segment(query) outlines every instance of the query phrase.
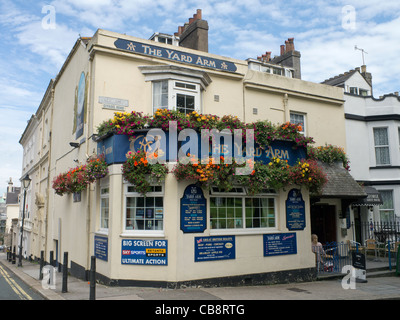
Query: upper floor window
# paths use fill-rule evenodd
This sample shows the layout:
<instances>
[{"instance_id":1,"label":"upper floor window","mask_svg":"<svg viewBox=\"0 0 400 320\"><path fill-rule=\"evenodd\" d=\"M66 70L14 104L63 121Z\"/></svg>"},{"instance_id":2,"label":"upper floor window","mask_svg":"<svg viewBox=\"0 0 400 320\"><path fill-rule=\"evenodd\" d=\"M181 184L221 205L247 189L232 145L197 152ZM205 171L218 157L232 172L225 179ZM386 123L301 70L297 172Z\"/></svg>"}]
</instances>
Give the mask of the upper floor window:
<instances>
[{"instance_id":1,"label":"upper floor window","mask_svg":"<svg viewBox=\"0 0 400 320\"><path fill-rule=\"evenodd\" d=\"M151 81L153 94L152 105L153 113L158 109L166 109L177 110L186 114L196 111L201 113L202 110L201 105L201 97L202 93L211 82L211 79L206 72L179 66L169 65L155 66L140 66L139 68L145 76L145 81Z\"/></svg>"},{"instance_id":2,"label":"upper floor window","mask_svg":"<svg viewBox=\"0 0 400 320\"><path fill-rule=\"evenodd\" d=\"M306 123L305 114L290 112L290 123L301 126L302 130L299 132L304 135L305 135L306 131L306 127L305 129Z\"/></svg>"},{"instance_id":3,"label":"upper floor window","mask_svg":"<svg viewBox=\"0 0 400 320\"><path fill-rule=\"evenodd\" d=\"M200 104L201 103L200 96L200 85L198 84L186 82L171 80L153 81L153 113L158 109L163 109L167 108L172 110L176 110L186 114L190 113L194 111L200 112L201 109Z\"/></svg>"},{"instance_id":4,"label":"upper floor window","mask_svg":"<svg viewBox=\"0 0 400 320\"><path fill-rule=\"evenodd\" d=\"M373 128L375 152L376 164L377 165L390 165L389 139L388 138L388 128Z\"/></svg>"}]
</instances>

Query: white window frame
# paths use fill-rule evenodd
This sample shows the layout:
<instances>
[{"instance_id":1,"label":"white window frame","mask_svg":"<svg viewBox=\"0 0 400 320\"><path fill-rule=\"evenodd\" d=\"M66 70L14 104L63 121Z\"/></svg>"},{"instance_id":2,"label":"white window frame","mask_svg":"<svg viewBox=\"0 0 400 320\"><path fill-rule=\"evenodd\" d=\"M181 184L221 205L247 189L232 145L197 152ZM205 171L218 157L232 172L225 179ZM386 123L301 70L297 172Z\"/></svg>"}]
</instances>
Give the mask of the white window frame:
<instances>
[{"instance_id":1,"label":"white window frame","mask_svg":"<svg viewBox=\"0 0 400 320\"><path fill-rule=\"evenodd\" d=\"M373 127L373 132L374 148L375 162L376 166L390 166L391 164L390 145L389 128L387 127ZM380 129L385 129L386 131L388 145L378 145L376 144L375 135L375 130L382 130ZM377 151L378 147L379 149L383 149L383 148L388 150L388 163L378 163Z\"/></svg>"},{"instance_id":2,"label":"white window frame","mask_svg":"<svg viewBox=\"0 0 400 320\"><path fill-rule=\"evenodd\" d=\"M100 216L99 227L99 231L104 233L108 233L109 226L110 220L110 189L108 183L107 185L101 186L100 187ZM107 210L107 227L105 227L101 224L103 224L103 213L104 215L103 208L103 201L104 199L108 199ZM106 189L107 191L103 193Z\"/></svg>"},{"instance_id":3,"label":"white window frame","mask_svg":"<svg viewBox=\"0 0 400 320\"><path fill-rule=\"evenodd\" d=\"M306 115L307 114L298 112L292 111L289 112L290 123L297 125L301 124L302 129L299 133L305 136L306 136L306 132L307 132L306 128L307 124L306 119ZM303 121L301 122L297 120L292 121L292 115L296 117L302 117Z\"/></svg>"},{"instance_id":4,"label":"white window frame","mask_svg":"<svg viewBox=\"0 0 400 320\"><path fill-rule=\"evenodd\" d=\"M382 190L378 190L381 194L383 201L385 200L385 196L382 195L385 193L390 194L390 198L391 206L392 207L386 207L387 203L384 202L383 204L379 206L379 219L383 222L387 222L394 221L395 217L394 202L394 190L390 189L386 189ZM385 219L382 217L382 213L383 214L391 216L387 220L387 216ZM385 207L387 208L381 208L384 207Z\"/></svg>"},{"instance_id":5,"label":"white window frame","mask_svg":"<svg viewBox=\"0 0 400 320\"><path fill-rule=\"evenodd\" d=\"M165 225L165 209L164 184L155 184L150 186L155 187L161 187L161 191L155 191L146 193L146 197L163 197L163 206L162 229L154 229L148 230L144 229L127 229L126 223L127 221L127 198L130 197L140 198L144 198L144 196L138 192L136 192L129 189L134 188L134 185L129 184L125 182L124 187L123 224L123 232L121 236L156 237L164 237L165 233L164 229ZM153 215L157 214L154 210ZM146 215L145 211L143 215Z\"/></svg>"},{"instance_id":6,"label":"white window frame","mask_svg":"<svg viewBox=\"0 0 400 320\"><path fill-rule=\"evenodd\" d=\"M211 235L216 235L233 234L237 235L244 234L262 234L272 232L276 232L278 229L278 214L277 216L278 208L277 193L273 190L265 190L265 193L249 196L251 195L247 195L247 191L245 187L239 186L232 192L225 192L217 190L212 187L210 191L209 201L209 226ZM242 226L239 228L224 228L222 229L212 228L211 213L211 198L242 198L241 219ZM246 199L255 199L253 198L262 199L272 199L274 204L274 213L275 227L260 227L254 228L250 227L246 227Z\"/></svg>"},{"instance_id":7,"label":"white window frame","mask_svg":"<svg viewBox=\"0 0 400 320\"><path fill-rule=\"evenodd\" d=\"M171 79L165 80L153 81L152 86L152 104L153 114L158 109L162 109L177 110L177 98L178 94L194 97L194 111L201 113L201 87L199 83L192 82L185 80L175 79ZM162 105L160 106L156 105L156 100L155 95L158 94L162 95L162 92L155 92L158 90L158 86L155 85L161 84L161 91L163 83L167 83L167 105ZM181 85L183 86L177 86L177 84ZM160 99L161 101L164 99Z\"/></svg>"}]
</instances>

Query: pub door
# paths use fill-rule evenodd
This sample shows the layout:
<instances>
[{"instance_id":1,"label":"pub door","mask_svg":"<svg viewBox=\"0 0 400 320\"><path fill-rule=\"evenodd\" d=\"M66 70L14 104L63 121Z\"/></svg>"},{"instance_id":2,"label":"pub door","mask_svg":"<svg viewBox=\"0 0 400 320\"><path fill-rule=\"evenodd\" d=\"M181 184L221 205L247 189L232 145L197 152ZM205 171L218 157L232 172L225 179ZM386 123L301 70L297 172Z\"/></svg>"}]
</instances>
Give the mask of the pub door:
<instances>
[{"instance_id":1,"label":"pub door","mask_svg":"<svg viewBox=\"0 0 400 320\"><path fill-rule=\"evenodd\" d=\"M323 205L317 204L311 206L311 230L312 234L317 234L319 241L323 244L335 241L337 240L336 235L336 208L335 206L323 204Z\"/></svg>"}]
</instances>

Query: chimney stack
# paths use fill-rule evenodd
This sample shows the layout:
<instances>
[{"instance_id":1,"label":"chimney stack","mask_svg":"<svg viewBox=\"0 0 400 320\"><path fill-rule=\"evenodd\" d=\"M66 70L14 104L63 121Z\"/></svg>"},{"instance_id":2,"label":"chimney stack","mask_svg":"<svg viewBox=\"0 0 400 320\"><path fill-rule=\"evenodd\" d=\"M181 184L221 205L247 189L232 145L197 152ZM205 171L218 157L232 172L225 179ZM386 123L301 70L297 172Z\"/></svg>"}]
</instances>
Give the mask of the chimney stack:
<instances>
[{"instance_id":1,"label":"chimney stack","mask_svg":"<svg viewBox=\"0 0 400 320\"><path fill-rule=\"evenodd\" d=\"M13 184L11 176L8 182L8 186L7 190L9 193L13 192Z\"/></svg>"},{"instance_id":2,"label":"chimney stack","mask_svg":"<svg viewBox=\"0 0 400 320\"><path fill-rule=\"evenodd\" d=\"M208 23L206 20L202 20L202 10L197 8L196 14L194 14L192 18L189 18L189 22L184 24L184 26L178 26L178 32L175 33L175 36L180 36L179 43L180 46L192 49L208 52Z\"/></svg>"},{"instance_id":3,"label":"chimney stack","mask_svg":"<svg viewBox=\"0 0 400 320\"><path fill-rule=\"evenodd\" d=\"M271 62L277 64L288 67L294 69L294 78L301 79L301 73L300 58L301 56L300 52L295 50L294 42L294 38L288 38L288 40L285 40L285 44L280 46L280 56L273 58Z\"/></svg>"},{"instance_id":4,"label":"chimney stack","mask_svg":"<svg viewBox=\"0 0 400 320\"><path fill-rule=\"evenodd\" d=\"M362 65L361 68L361 74L371 87L372 90L372 74L368 72L367 73L366 65Z\"/></svg>"}]
</instances>

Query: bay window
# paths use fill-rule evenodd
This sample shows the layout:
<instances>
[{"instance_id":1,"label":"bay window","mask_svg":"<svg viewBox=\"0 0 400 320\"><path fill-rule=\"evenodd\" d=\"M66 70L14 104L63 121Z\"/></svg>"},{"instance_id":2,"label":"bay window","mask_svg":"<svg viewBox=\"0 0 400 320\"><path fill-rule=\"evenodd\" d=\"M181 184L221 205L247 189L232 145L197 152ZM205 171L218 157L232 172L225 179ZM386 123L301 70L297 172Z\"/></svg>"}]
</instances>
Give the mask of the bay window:
<instances>
[{"instance_id":1,"label":"bay window","mask_svg":"<svg viewBox=\"0 0 400 320\"><path fill-rule=\"evenodd\" d=\"M276 206L275 195L274 193L251 196L246 195L246 191L244 187L238 187L228 192L220 192L213 188L212 187L210 198L210 229L228 229L253 230L271 228L276 228Z\"/></svg>"},{"instance_id":2,"label":"bay window","mask_svg":"<svg viewBox=\"0 0 400 320\"><path fill-rule=\"evenodd\" d=\"M162 234L164 229L164 201L163 186L159 185L151 186L151 191L147 193L145 197L136 190L135 186L131 185L125 185L125 211L124 228L126 232L130 233L143 232L148 232L152 234Z\"/></svg>"}]
</instances>

